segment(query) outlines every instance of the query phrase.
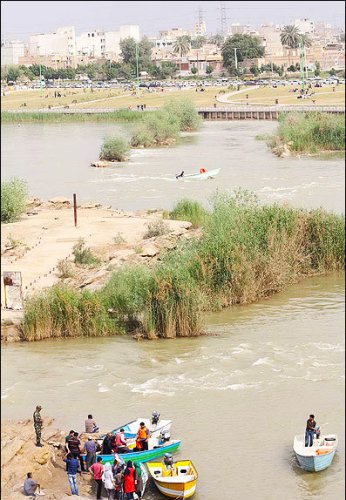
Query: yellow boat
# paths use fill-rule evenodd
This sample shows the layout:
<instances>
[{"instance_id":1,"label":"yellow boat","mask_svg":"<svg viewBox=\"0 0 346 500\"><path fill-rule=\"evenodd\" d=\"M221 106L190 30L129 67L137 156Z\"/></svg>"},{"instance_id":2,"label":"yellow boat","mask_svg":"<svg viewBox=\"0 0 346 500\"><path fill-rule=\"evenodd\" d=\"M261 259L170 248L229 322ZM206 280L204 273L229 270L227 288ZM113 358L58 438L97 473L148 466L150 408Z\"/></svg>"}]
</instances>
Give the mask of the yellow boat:
<instances>
[{"instance_id":1,"label":"yellow boat","mask_svg":"<svg viewBox=\"0 0 346 500\"><path fill-rule=\"evenodd\" d=\"M173 463L171 466L167 466L163 463L150 462L146 464L150 474L160 492L167 497L177 499L186 499L192 497L195 492L198 475L196 469L190 460L181 460Z\"/></svg>"}]
</instances>

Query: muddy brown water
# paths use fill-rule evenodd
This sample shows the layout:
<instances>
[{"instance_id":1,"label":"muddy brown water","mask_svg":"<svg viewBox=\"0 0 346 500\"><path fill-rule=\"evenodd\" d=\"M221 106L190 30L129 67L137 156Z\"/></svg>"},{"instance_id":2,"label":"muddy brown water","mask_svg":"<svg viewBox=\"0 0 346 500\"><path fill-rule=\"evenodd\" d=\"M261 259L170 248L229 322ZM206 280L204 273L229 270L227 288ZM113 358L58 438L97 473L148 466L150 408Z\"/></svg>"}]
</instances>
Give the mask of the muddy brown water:
<instances>
[{"instance_id":1,"label":"muddy brown water","mask_svg":"<svg viewBox=\"0 0 346 500\"><path fill-rule=\"evenodd\" d=\"M2 124L2 153L3 177L18 176L28 180L31 194L46 198L60 195L72 197L74 191L80 201L97 201L107 205L128 210L147 208L171 208L176 200L186 197L205 203L216 190L233 190L241 187L254 191L263 202L283 202L300 207L323 207L336 211L344 211L344 154L312 158L277 158L268 149L265 142L256 140L256 135L272 134L277 126L277 122L253 121L235 121L231 122L204 122L200 131L186 135L178 146L169 148L138 150L132 150L129 162L110 169L96 169L90 166L90 161L97 160L103 139L107 135L129 136L131 129L129 125L102 123L26 124ZM222 168L217 178L202 181L190 180L176 180L174 175L184 170L186 174L196 172L202 167L208 170Z\"/></svg>"},{"instance_id":2,"label":"muddy brown water","mask_svg":"<svg viewBox=\"0 0 346 500\"><path fill-rule=\"evenodd\" d=\"M192 459L200 473L195 500L225 499L230 500L340 500L344 493L344 274L308 279L265 301L209 315L205 318L209 336L169 341L135 342L125 337L45 342L2 346L2 418L29 418L36 404L43 404L43 414L54 416L60 428L81 430L86 415L91 412L101 427L107 430L138 416L150 416L152 410L159 410L163 418L173 418L172 437L182 439L182 445L176 457ZM160 207L169 209L175 200L184 196L205 201L218 188L234 188L240 186L255 190L263 202L286 202L295 206L322 207L343 212L344 178L342 157L278 159L270 154L264 144L255 140L256 134L271 133L277 124L261 122L205 123L200 133L189 136L176 148L134 152L128 165L108 170L95 170L87 164L96 157L103 137L113 129L125 135L129 130L121 126L105 124L2 125L3 145L2 153L5 178L15 175L28 179L31 193L45 198L76 191L80 198L108 203L123 209ZM339 434L339 448L330 469L313 474L299 470L292 448L294 434L303 433L307 416L313 411L323 431ZM223 167L219 177L202 183L176 181L171 177L180 170L191 171L202 166L209 168ZM152 486L146 495L149 500L164 499Z\"/></svg>"}]
</instances>

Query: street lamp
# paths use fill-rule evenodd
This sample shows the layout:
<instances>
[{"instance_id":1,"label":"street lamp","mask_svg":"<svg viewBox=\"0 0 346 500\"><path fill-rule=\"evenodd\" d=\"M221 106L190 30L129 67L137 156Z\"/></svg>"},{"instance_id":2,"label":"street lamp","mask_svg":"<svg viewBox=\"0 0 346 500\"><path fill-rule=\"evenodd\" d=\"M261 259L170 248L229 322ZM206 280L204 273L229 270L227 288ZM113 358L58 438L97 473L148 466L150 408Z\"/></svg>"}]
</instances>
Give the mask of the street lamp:
<instances>
[{"instance_id":1,"label":"street lamp","mask_svg":"<svg viewBox=\"0 0 346 500\"><path fill-rule=\"evenodd\" d=\"M235 61L236 77L238 80L238 65L237 54L237 50L239 50L239 48L234 48Z\"/></svg>"}]
</instances>

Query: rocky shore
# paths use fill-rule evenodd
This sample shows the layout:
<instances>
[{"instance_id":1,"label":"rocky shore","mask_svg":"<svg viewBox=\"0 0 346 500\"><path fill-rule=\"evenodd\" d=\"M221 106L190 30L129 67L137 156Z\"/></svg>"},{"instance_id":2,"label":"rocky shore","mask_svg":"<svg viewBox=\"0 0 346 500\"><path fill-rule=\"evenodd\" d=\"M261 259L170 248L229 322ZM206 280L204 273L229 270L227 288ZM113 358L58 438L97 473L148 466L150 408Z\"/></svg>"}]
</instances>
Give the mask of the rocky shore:
<instances>
[{"instance_id":1,"label":"rocky shore","mask_svg":"<svg viewBox=\"0 0 346 500\"><path fill-rule=\"evenodd\" d=\"M6 500L23 500L22 487L27 473L32 472L34 480L40 484L46 500L61 500L71 498L71 495L64 463L64 438L66 433L56 428L52 418L44 418L44 425L42 433L42 441L44 446L40 448L35 446L35 434L32 419L15 421L2 421L1 426L1 499ZM90 474L78 475L77 480L80 493L79 497L81 500L93 498L93 482ZM84 444L85 439L81 439Z\"/></svg>"}]
</instances>

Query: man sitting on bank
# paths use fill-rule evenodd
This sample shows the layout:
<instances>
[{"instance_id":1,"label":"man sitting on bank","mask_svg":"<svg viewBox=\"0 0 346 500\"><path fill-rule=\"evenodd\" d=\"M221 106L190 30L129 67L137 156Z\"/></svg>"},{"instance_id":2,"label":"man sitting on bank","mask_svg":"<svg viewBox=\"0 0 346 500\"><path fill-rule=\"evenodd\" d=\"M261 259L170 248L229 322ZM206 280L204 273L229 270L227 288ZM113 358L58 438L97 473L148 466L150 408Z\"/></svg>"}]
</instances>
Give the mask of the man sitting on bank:
<instances>
[{"instance_id":1,"label":"man sitting on bank","mask_svg":"<svg viewBox=\"0 0 346 500\"><path fill-rule=\"evenodd\" d=\"M90 434L90 433L94 433L99 431L99 428L96 423L91 414L89 414L87 419L85 421L85 433Z\"/></svg>"},{"instance_id":2,"label":"man sitting on bank","mask_svg":"<svg viewBox=\"0 0 346 500\"><path fill-rule=\"evenodd\" d=\"M37 489L40 491L40 486L37 482L32 479L32 474L30 471L28 474L27 472L27 477L24 482L24 484L23 491L25 496L29 496L37 498L35 493Z\"/></svg>"}]
</instances>

